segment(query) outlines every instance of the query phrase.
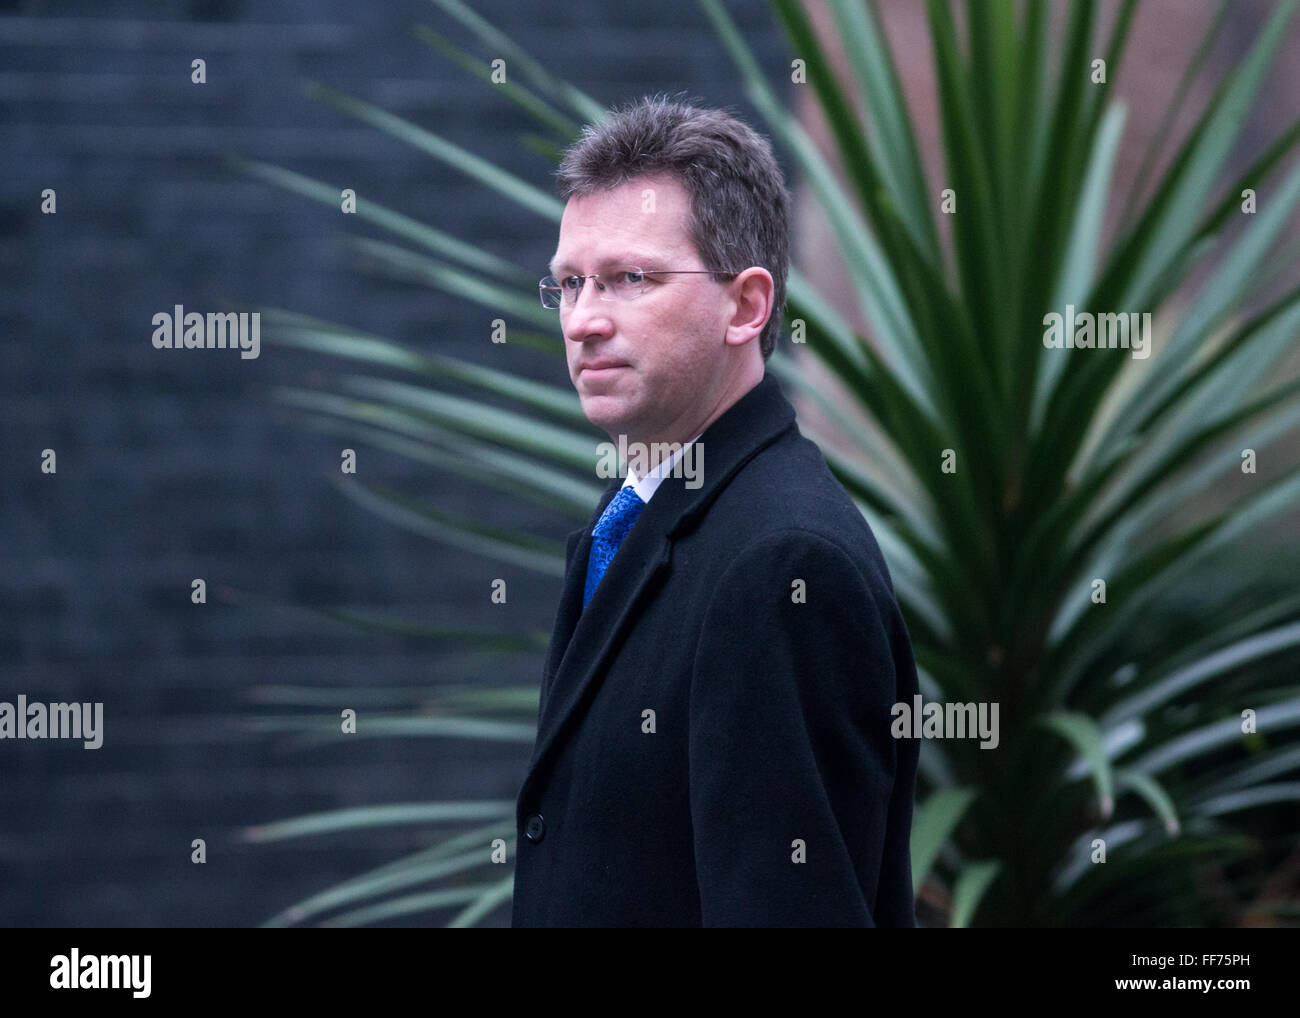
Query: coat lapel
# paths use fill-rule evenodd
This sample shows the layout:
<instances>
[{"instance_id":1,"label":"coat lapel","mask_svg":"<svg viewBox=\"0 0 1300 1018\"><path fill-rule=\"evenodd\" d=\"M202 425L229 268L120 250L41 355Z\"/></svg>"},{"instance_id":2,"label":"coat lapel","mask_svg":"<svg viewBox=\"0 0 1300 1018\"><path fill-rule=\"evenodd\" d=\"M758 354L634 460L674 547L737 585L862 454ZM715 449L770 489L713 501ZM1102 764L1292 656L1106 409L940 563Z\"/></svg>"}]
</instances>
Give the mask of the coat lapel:
<instances>
[{"instance_id":1,"label":"coat lapel","mask_svg":"<svg viewBox=\"0 0 1300 1018\"><path fill-rule=\"evenodd\" d=\"M566 542L566 569L564 583L543 673L541 711L545 711L545 702L551 688L561 660L568 646L582 611L582 598L585 585L586 564L591 546L591 532L607 506L621 486L622 478L615 478L604 493L596 510L587 524L569 533Z\"/></svg>"},{"instance_id":2,"label":"coat lapel","mask_svg":"<svg viewBox=\"0 0 1300 1018\"><path fill-rule=\"evenodd\" d=\"M581 605L592 529L622 483L622 477L613 480L587 526L569 534L566 550L568 569L545 669L538 733L531 765L520 798L527 796L530 783L559 743L563 731L581 715L580 706L596 692L607 656L622 642L626 629L636 621L642 599L649 598L668 575L674 541L695 527L735 472L762 449L795 425L795 413L773 376L769 374L706 429L697 441L702 447L702 485L690 490L682 477L666 476L619 548L585 612Z\"/></svg>"}]
</instances>

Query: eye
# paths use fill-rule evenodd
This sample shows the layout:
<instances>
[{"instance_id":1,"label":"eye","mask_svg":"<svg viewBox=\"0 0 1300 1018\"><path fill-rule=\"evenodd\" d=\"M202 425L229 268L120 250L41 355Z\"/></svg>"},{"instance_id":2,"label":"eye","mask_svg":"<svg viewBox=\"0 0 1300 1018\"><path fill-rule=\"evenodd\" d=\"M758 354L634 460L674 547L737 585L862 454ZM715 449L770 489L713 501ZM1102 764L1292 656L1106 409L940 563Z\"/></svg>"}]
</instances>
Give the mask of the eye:
<instances>
[{"instance_id":1,"label":"eye","mask_svg":"<svg viewBox=\"0 0 1300 1018\"><path fill-rule=\"evenodd\" d=\"M564 289L573 289L580 288L581 284L581 280L575 275L571 275L563 278L560 282L560 286Z\"/></svg>"},{"instance_id":2,"label":"eye","mask_svg":"<svg viewBox=\"0 0 1300 1018\"><path fill-rule=\"evenodd\" d=\"M625 270L620 273L628 283L639 284L644 282L646 277L645 273L635 270Z\"/></svg>"}]
</instances>

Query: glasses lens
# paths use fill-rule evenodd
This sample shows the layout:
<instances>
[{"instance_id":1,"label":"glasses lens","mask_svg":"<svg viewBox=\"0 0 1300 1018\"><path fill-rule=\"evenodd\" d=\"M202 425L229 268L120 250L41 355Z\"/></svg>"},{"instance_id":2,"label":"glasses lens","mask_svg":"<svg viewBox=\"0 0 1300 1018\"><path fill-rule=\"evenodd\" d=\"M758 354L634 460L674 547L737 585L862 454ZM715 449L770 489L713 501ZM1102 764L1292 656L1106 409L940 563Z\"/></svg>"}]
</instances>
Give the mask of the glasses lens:
<instances>
[{"instance_id":1,"label":"glasses lens","mask_svg":"<svg viewBox=\"0 0 1300 1018\"><path fill-rule=\"evenodd\" d=\"M607 301L614 300L624 301L639 298L644 291L645 273L638 267L624 267L619 269L601 273L593 280L599 299ZM562 304L571 307L575 304L584 280L580 277L570 275L559 281L553 276L546 276L538 283L542 305L550 310L560 308Z\"/></svg>"},{"instance_id":2,"label":"glasses lens","mask_svg":"<svg viewBox=\"0 0 1300 1018\"><path fill-rule=\"evenodd\" d=\"M611 277L611 287L616 298L620 300L631 300L640 297L643 291L644 279L644 274L639 267L625 267L616 271Z\"/></svg>"}]
</instances>

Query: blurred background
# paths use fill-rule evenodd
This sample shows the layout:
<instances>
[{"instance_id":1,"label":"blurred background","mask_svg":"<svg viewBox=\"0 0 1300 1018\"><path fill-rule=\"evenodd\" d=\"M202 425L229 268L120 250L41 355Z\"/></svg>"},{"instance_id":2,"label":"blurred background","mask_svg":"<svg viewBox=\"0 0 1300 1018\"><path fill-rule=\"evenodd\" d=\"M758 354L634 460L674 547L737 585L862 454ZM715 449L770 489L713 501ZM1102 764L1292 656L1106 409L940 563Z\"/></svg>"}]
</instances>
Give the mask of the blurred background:
<instances>
[{"instance_id":1,"label":"blurred background","mask_svg":"<svg viewBox=\"0 0 1300 1018\"><path fill-rule=\"evenodd\" d=\"M538 350L490 343L491 316L477 305L371 273L337 237L354 226L329 209L228 167L229 152L336 182L487 251L544 272L556 234L472 180L303 94L303 79L317 80L421 125L549 191L551 163L519 143L530 119L411 34L417 23L464 40L431 3L244 0L148 2L6 0L0 6L0 431L5 467L0 489L0 700L103 701L104 744L4 741L0 747L0 920L6 926L253 926L310 895L428 843L424 832L409 826L254 845L235 837L244 826L343 807L436 800L514 800L532 746L524 740L358 738L324 747L265 724L288 714L282 690L317 691L324 716L346 707L417 706L436 683L521 686L538 681L543 649L501 656L358 629L292 609L362 606L420 622L548 634L561 582L433 542L381 520L335 488L341 441L305 429L262 397L271 385L310 383L320 359L266 343L255 361L228 351L158 351L149 342L156 312L271 305L555 384L568 384L563 361ZM606 105L656 91L686 91L709 105L731 107L761 129L734 66L694 0L628 6L590 0L475 0L471 7L557 73ZM1147 0L1136 19L1120 91L1130 110L1115 180L1123 193L1214 5ZM483 491L379 450L361 452L365 476L424 493L446 509L559 540L569 527L504 498L484 506ZM937 165L939 134L921 3L882 3L928 166ZM828 136L815 102L789 82L790 46L765 0L725 2L773 86L820 141ZM825 223L779 144L776 151L798 196L796 263L864 330ZM1229 172L1235 175L1300 109L1300 40L1293 25ZM1240 0L1206 60L1211 79L1236 63L1273 7L1267 0ZM510 579L508 605L489 602L493 577ZM825 38L834 38L822 3L806 6ZM43 189L57 190L57 215L40 214ZM58 453L57 475L38 470L44 448ZM192 579L206 579L207 604L191 603ZM191 863L193 839L206 839L207 863ZM206 84L191 83L193 59L206 60ZM508 900L483 922L509 925Z\"/></svg>"},{"instance_id":2,"label":"blurred background","mask_svg":"<svg viewBox=\"0 0 1300 1018\"><path fill-rule=\"evenodd\" d=\"M203 312L245 304L277 306L353 325L414 347L500 364L517 350L489 343L490 318L475 306L356 271L355 256L334 242L343 217L225 166L227 151L337 181L468 241L544 271L557 238L470 180L306 97L300 81L314 78L432 127L448 139L546 187L550 166L517 144L524 116L411 35L413 24L440 22L431 4L202 0L175 2L4 3L0 26L2 128L0 390L3 407L3 575L0 579L0 699L104 701L105 745L93 752L71 743L6 741L0 745L0 923L62 926L253 925L303 896L391 857L411 836L384 830L302 845L250 847L230 841L236 827L341 806L434 798L513 799L532 747L433 740L360 739L337 752L286 747L283 734L246 731L240 720L277 709L247 702L257 686L426 687L436 680L537 682L541 653L478 662L467 656L217 598L221 586L301 605L361 604L432 623L447 620L549 632L560 582L511 572L507 623L486 595L501 566L430 542L380 520L333 489L340 444L300 428L254 396L251 386L301 381L309 359L265 345L256 360L228 351L157 351L150 345L152 315L178 304ZM689 3L638 7L568 0L523 5L499 0L475 8L609 103L656 88L687 88L721 104L740 100L738 81L700 13ZM779 29L760 0L735 7L776 73L784 60ZM430 488L401 458L363 450L364 474ZM472 493L440 477L439 504L473 514ZM564 364L533 354L527 370L565 382ZM529 507L502 502L501 524L526 526ZM45 447L58 454L57 476L34 469ZM57 189L57 215L40 214L40 191ZM208 864L191 864L191 840L207 838ZM191 604L192 578L207 579L209 603ZM190 83L194 58L207 60L207 84Z\"/></svg>"}]
</instances>

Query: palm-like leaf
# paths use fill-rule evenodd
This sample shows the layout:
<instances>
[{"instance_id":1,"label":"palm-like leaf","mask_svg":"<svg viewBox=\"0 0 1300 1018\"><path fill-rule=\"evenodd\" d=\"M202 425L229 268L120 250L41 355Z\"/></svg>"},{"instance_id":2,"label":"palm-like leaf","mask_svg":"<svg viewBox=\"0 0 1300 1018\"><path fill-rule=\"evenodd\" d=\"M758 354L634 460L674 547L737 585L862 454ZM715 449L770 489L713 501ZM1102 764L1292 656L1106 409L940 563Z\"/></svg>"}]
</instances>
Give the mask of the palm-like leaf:
<instances>
[{"instance_id":1,"label":"palm-like leaf","mask_svg":"<svg viewBox=\"0 0 1300 1018\"><path fill-rule=\"evenodd\" d=\"M1187 896L1194 872L1262 849L1234 824L1248 812L1299 797L1300 692L1278 684L1300 641L1300 598L1271 596L1281 576L1274 554L1246 555L1249 539L1300 502L1300 471L1282 441L1300 421L1297 385L1284 366L1300 327L1300 289L1264 302L1268 283L1295 264L1296 249L1277 246L1300 201L1300 166L1284 169L1300 136L1300 123L1282 133L1242 179L1223 186L1223 170L1298 2L1281 0L1244 60L1227 76L1160 178L1149 152L1115 238L1102 234L1125 113L1111 97L1137 4L1124 0L1107 39L1097 38L1095 0L1070 4L1059 48L1049 46L1047 4L965 2L962 41L947 0L927 0L945 160L940 187L927 182L896 66L874 3L831 0L853 79L838 81L798 0L772 0L831 128L834 152L821 152L782 104L719 0L700 0L767 127L793 156L827 215L870 332L859 336L796 267L791 271L787 316L801 325L808 349L879 428L864 434L824 394L814 394L842 433L822 448L881 540L913 638L928 697L1001 704L1000 748L987 752L975 740L925 744L913 847L915 876L951 902L950 923L1061 925L1228 921ZM414 371L420 385L351 376L336 395L286 390L281 397L357 437L490 484L491 476L518 478L518 456L537 462L531 498L580 523L595 502L593 437L568 386L543 386L444 357L424 358L353 330L282 313L271 319L271 338L366 365ZM533 274L388 210L370 205L365 217L402 243L354 242L383 273L457 293L532 327L554 329L531 294ZM524 72L504 96L538 120L532 147L557 153L600 106L544 69L457 0L431 2ZM317 84L316 97L412 145L539 216L539 227L553 230L560 205L537 188L410 123ZM1146 363L1115 351L1045 349L1044 316L1070 305L1095 312L1152 312L1161 344ZM554 573L557 552L387 495L381 507L391 519L524 567ZM460 896L413 895L347 912L339 921L360 922L472 901L455 921L472 923L509 895L509 882L487 873ZM441 854L349 885L328 907L351 905L450 871L472 831ZM248 164L263 179L332 205L338 189L280 168ZM519 406L517 412L440 393L430 384L452 379ZM1244 186L1268 195L1230 242L1224 239ZM1283 467L1258 476L1239 471L1242 449L1267 450ZM778 352L769 365L793 388L807 391L801 360ZM416 36L476 73L482 62L423 28ZM1104 53L1110 84L1093 84L1089 71L1096 52ZM941 216L939 190L955 191L957 214ZM1260 735L1243 735L1242 711L1252 711ZM1209 35L1189 64L1190 81L1208 48ZM480 282L467 292L462 266ZM1089 596L1104 579L1104 603ZM847 193L831 166L844 166Z\"/></svg>"}]
</instances>

